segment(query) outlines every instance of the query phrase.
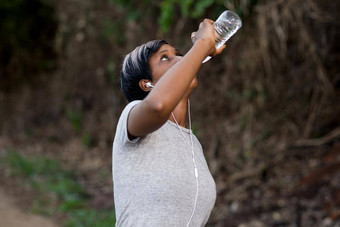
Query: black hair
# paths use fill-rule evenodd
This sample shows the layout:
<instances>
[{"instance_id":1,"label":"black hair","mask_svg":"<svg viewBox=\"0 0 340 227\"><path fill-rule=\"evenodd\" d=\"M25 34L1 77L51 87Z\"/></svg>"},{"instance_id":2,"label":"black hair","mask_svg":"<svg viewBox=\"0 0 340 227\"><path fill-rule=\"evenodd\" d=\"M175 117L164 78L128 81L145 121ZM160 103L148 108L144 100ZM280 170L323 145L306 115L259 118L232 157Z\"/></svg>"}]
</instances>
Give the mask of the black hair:
<instances>
[{"instance_id":1,"label":"black hair","mask_svg":"<svg viewBox=\"0 0 340 227\"><path fill-rule=\"evenodd\" d=\"M149 64L149 60L159 49L163 45L168 43L164 40L154 40L142 45L137 47L130 53L125 57L120 75L121 85L122 90L128 102L136 100L142 100L146 97L148 93L140 88L139 83L140 79L148 79L152 82L151 71Z\"/></svg>"}]
</instances>

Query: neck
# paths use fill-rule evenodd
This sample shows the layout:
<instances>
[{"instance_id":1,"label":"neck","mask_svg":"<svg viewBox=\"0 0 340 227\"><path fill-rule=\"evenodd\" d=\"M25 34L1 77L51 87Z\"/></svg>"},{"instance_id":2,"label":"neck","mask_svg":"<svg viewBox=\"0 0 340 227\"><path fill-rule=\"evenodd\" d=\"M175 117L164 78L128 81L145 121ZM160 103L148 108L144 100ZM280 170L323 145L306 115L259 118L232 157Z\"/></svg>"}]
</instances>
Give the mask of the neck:
<instances>
[{"instance_id":1,"label":"neck","mask_svg":"<svg viewBox=\"0 0 340 227\"><path fill-rule=\"evenodd\" d=\"M188 109L188 99L183 99L176 107L173 111L173 113L179 125L183 127L187 127L187 122L186 124ZM173 118L171 114L169 120L170 120L175 123L176 122Z\"/></svg>"}]
</instances>

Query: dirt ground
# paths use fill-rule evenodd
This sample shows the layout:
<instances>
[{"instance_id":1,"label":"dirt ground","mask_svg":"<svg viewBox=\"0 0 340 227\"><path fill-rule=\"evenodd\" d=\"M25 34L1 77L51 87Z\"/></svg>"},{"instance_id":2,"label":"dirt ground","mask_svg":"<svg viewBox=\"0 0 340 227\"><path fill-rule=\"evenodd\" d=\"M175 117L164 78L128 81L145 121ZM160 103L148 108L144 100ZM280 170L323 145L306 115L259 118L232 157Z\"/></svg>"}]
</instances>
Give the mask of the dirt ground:
<instances>
[{"instance_id":1,"label":"dirt ground","mask_svg":"<svg viewBox=\"0 0 340 227\"><path fill-rule=\"evenodd\" d=\"M0 187L0 214L1 226L12 227L35 227L39 226L50 227L58 227L58 225L57 225L47 218L42 216L30 213L25 212L18 207L15 202L15 198L14 198L10 195L8 195L4 189Z\"/></svg>"}]
</instances>

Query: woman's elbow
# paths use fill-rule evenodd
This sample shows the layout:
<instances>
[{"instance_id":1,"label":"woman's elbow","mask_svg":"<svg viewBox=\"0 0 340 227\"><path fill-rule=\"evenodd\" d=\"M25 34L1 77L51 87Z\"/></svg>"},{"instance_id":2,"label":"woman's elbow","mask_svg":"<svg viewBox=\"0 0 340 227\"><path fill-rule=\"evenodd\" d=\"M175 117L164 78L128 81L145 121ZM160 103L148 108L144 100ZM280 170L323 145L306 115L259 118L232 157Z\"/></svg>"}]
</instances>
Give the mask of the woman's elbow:
<instances>
[{"instance_id":1,"label":"woman's elbow","mask_svg":"<svg viewBox=\"0 0 340 227\"><path fill-rule=\"evenodd\" d=\"M166 121L169 117L170 114L166 105L164 102L160 101L145 100L147 105L150 112L153 116L158 118L159 120Z\"/></svg>"}]
</instances>

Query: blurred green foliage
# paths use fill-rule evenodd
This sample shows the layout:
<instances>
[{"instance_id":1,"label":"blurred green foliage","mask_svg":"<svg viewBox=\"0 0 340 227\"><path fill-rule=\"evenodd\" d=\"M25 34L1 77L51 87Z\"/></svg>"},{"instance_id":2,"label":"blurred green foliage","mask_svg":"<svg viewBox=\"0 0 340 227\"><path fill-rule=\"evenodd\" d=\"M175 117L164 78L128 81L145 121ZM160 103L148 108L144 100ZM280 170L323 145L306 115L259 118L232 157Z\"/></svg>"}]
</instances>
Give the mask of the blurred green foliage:
<instances>
[{"instance_id":1,"label":"blurred green foliage","mask_svg":"<svg viewBox=\"0 0 340 227\"><path fill-rule=\"evenodd\" d=\"M61 204L61 208L72 208L81 206L84 203L81 201L88 197L85 192L84 188L75 180L75 175L68 171L62 169L59 162L55 160L48 159L44 157L32 158L27 157L17 152L12 151L7 154L6 160L10 167L10 175L18 175L25 176L32 186L40 191L45 192L54 192L59 198L63 200L63 203Z\"/></svg>"},{"instance_id":2,"label":"blurred green foliage","mask_svg":"<svg viewBox=\"0 0 340 227\"><path fill-rule=\"evenodd\" d=\"M17 175L23 175L30 178L36 178L34 177L38 175L51 174L55 174L58 170L60 168L59 163L53 160L43 158L39 158L32 160L31 160L16 152L9 152L7 159L6 159L10 166L14 167L11 171L12 174Z\"/></svg>"},{"instance_id":3,"label":"blurred green foliage","mask_svg":"<svg viewBox=\"0 0 340 227\"><path fill-rule=\"evenodd\" d=\"M65 224L66 227L82 227L87 226L106 227L110 227L114 226L115 221L114 212L113 210L103 210L99 211L92 209L77 209L69 212L69 219Z\"/></svg>"},{"instance_id":4,"label":"blurred green foliage","mask_svg":"<svg viewBox=\"0 0 340 227\"><path fill-rule=\"evenodd\" d=\"M94 141L92 136L90 132L84 132L81 138L82 144L83 144L88 147L90 147L94 145Z\"/></svg>"},{"instance_id":5,"label":"blurred green foliage","mask_svg":"<svg viewBox=\"0 0 340 227\"><path fill-rule=\"evenodd\" d=\"M89 206L89 196L86 192L84 186L78 182L75 173L62 168L59 161L50 159L43 157L31 158L14 151L8 151L5 156L1 157L0 162L1 166L7 167L7 173L11 176L21 176L26 177L22 184L27 184L36 189L41 195L33 202L32 207L34 212L47 215L55 215L61 212L67 214L68 219L64 225L70 227L91 226L97 226L106 227L114 225L115 221L114 210L110 209L100 211L93 209Z\"/></svg>"},{"instance_id":6,"label":"blurred green foliage","mask_svg":"<svg viewBox=\"0 0 340 227\"><path fill-rule=\"evenodd\" d=\"M139 1L135 0L109 0L110 3L120 7L120 9L126 12L128 20L132 20L137 21L142 19L144 15L150 14L155 15L158 19L159 30L163 33L167 32L172 24L178 19L183 17L193 19L208 17L215 20L224 10L228 9L235 10L241 17L249 14L258 2L258 0L246 0L242 1L228 0L196 0L198 1L190 0L162 0L164 1L150 0Z\"/></svg>"},{"instance_id":7,"label":"blurred green foliage","mask_svg":"<svg viewBox=\"0 0 340 227\"><path fill-rule=\"evenodd\" d=\"M109 59L106 69L107 73L108 73L110 82L113 83L113 82L118 80L117 71L117 67L115 62L114 59Z\"/></svg>"},{"instance_id":8,"label":"blurred green foliage","mask_svg":"<svg viewBox=\"0 0 340 227\"><path fill-rule=\"evenodd\" d=\"M69 109L66 114L68 119L70 122L72 126L77 132L81 131L83 122L84 115L82 111L78 110L75 110Z\"/></svg>"},{"instance_id":9,"label":"blurred green foliage","mask_svg":"<svg viewBox=\"0 0 340 227\"><path fill-rule=\"evenodd\" d=\"M103 35L106 39L110 40L111 37L113 37L114 41L118 43L119 44L123 44L125 40L125 33L123 28L124 28L123 24L123 20L118 20L114 21L107 19L106 19L102 22L104 27L103 31Z\"/></svg>"}]
</instances>

